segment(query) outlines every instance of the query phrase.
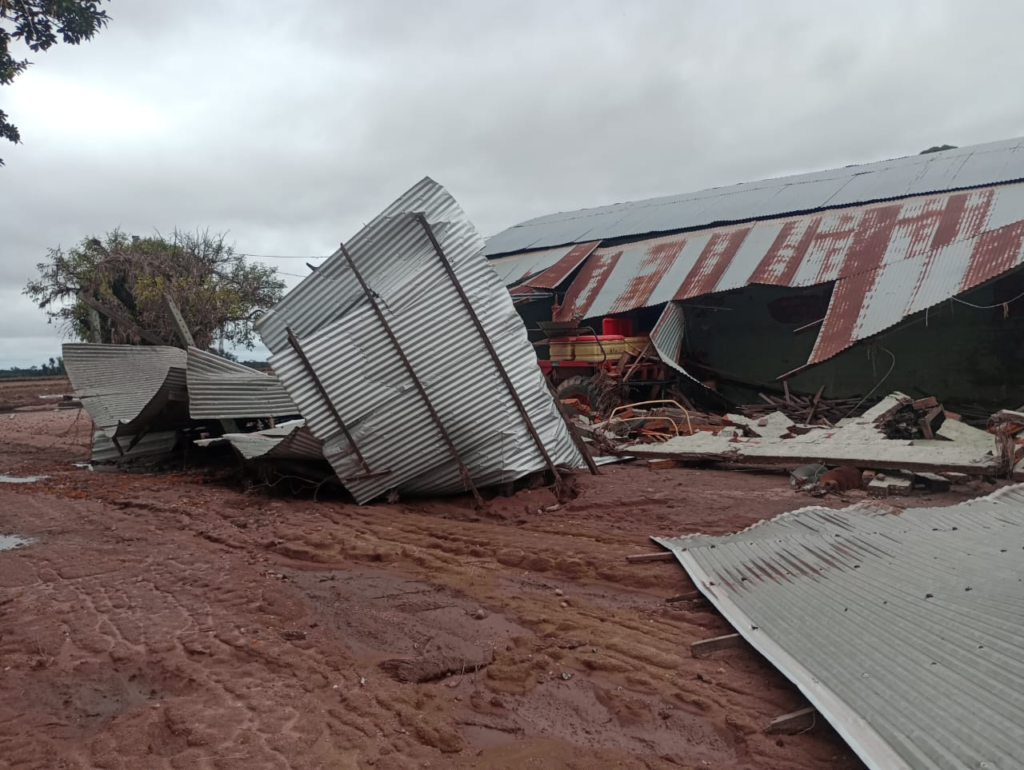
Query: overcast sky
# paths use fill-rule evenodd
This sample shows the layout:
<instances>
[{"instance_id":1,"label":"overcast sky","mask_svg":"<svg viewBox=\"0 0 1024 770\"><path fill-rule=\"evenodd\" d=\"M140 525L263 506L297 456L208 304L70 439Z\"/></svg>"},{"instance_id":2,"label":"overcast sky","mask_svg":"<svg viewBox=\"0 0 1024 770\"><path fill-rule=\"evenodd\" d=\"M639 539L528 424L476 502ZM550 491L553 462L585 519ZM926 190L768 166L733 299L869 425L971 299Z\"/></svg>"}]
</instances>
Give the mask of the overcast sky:
<instances>
[{"instance_id":1,"label":"overcast sky","mask_svg":"<svg viewBox=\"0 0 1024 770\"><path fill-rule=\"evenodd\" d=\"M447 186L485 236L536 215L917 153L934 144L966 145L1024 135L1020 75L1024 70L1024 3L932 0L847 3L681 2L422 1L341 3L324 0L180 0L104 3L113 20L92 42L35 56L31 70L0 92L0 105L22 131L23 144L0 146L0 326L0 367L34 364L59 353L60 335L20 292L48 248L120 227L137 235L181 227L227 230L240 251L259 255L324 255L425 174ZM271 259L284 272L305 274L304 259Z\"/></svg>"}]
</instances>

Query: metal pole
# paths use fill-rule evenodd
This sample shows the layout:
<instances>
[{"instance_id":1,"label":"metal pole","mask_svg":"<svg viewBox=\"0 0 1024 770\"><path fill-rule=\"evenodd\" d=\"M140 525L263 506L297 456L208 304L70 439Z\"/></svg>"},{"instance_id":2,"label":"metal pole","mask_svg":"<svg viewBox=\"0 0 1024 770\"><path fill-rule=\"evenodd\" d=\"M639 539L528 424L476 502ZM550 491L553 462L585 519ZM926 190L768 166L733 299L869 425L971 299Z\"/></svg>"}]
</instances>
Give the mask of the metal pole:
<instances>
[{"instance_id":1,"label":"metal pole","mask_svg":"<svg viewBox=\"0 0 1024 770\"><path fill-rule=\"evenodd\" d=\"M195 342L190 330L173 299L166 291L163 295L165 303L170 314L178 336L184 348L195 347Z\"/></svg>"},{"instance_id":2,"label":"metal pole","mask_svg":"<svg viewBox=\"0 0 1024 770\"><path fill-rule=\"evenodd\" d=\"M375 293L370 289L343 243L339 248L375 312L377 317L425 404L433 421L459 468L464 485L471 491L478 506L483 506L484 502L472 480L470 473L427 393L424 386L416 374L412 365L401 346L394 332L379 305Z\"/></svg>"},{"instance_id":3,"label":"metal pole","mask_svg":"<svg viewBox=\"0 0 1024 770\"><path fill-rule=\"evenodd\" d=\"M561 480L560 475L529 415L482 324L442 248L435 236L423 213L413 213L413 217L423 228L435 250L444 269L450 279L493 361L509 393L517 407L544 460L553 474L556 496L561 500Z\"/></svg>"},{"instance_id":4,"label":"metal pole","mask_svg":"<svg viewBox=\"0 0 1024 770\"><path fill-rule=\"evenodd\" d=\"M584 460L592 475L600 475L600 471L588 446L579 433L564 405L559 398L556 390L552 383L544 376L544 380L554 400L556 406L566 426L573 441Z\"/></svg>"},{"instance_id":5,"label":"metal pole","mask_svg":"<svg viewBox=\"0 0 1024 770\"><path fill-rule=\"evenodd\" d=\"M318 391L352 447L362 467L367 474L373 473L347 427L340 413L331 400L325 388L317 376L311 363L302 348L297 338L290 327L286 327L287 339L298 356Z\"/></svg>"}]
</instances>

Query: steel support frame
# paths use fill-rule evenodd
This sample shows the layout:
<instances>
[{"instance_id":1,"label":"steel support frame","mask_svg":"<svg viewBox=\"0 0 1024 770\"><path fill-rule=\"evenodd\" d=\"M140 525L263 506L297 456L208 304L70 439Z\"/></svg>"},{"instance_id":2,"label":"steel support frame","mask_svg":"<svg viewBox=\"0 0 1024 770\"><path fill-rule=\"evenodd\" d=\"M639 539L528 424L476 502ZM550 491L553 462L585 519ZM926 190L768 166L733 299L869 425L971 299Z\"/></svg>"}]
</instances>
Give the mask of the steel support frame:
<instances>
[{"instance_id":1,"label":"steel support frame","mask_svg":"<svg viewBox=\"0 0 1024 770\"><path fill-rule=\"evenodd\" d=\"M560 501L562 496L560 472L550 456L525 406L515 388L497 352L488 336L484 327L463 288L451 264L436 237L425 215L421 212L410 214L422 227L433 247L443 268L448 276L477 331L519 412L541 455L553 475L556 495Z\"/></svg>"},{"instance_id":2,"label":"steel support frame","mask_svg":"<svg viewBox=\"0 0 1024 770\"><path fill-rule=\"evenodd\" d=\"M474 484L469 470L459 453L452 439L431 400L422 382L419 378L377 300L377 296L368 285L344 244L340 244L339 249L375 313L379 321L417 390L453 459L457 463L464 485L472 494L477 505L483 508L484 502L478 490Z\"/></svg>"},{"instance_id":3,"label":"steel support frame","mask_svg":"<svg viewBox=\"0 0 1024 770\"><path fill-rule=\"evenodd\" d=\"M340 413L331 400L329 395L321 382L295 334L290 327L286 327L287 340L299 358L316 388L350 444L365 474L373 474L372 470L360 450Z\"/></svg>"}]
</instances>

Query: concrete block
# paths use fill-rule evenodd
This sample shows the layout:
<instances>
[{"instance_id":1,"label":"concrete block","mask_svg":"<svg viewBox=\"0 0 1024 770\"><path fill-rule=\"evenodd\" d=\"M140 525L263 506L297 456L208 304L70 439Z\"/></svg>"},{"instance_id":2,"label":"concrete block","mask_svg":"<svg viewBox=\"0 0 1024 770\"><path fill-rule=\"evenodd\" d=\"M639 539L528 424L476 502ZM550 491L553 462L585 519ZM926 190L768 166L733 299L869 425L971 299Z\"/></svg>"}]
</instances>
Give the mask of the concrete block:
<instances>
[{"instance_id":1,"label":"concrete block","mask_svg":"<svg viewBox=\"0 0 1024 770\"><path fill-rule=\"evenodd\" d=\"M909 496L913 490L913 478L897 472L891 472L882 477L877 475L867 486L868 495L881 498L892 496Z\"/></svg>"}]
</instances>

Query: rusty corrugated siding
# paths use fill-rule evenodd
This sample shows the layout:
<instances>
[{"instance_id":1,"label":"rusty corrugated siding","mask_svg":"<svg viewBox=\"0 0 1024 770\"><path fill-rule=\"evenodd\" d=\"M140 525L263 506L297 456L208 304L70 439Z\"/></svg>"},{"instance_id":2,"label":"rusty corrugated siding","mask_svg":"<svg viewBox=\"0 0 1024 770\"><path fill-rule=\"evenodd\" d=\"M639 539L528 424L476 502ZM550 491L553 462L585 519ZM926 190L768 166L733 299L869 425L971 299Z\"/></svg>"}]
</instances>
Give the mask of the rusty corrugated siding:
<instances>
[{"instance_id":1,"label":"rusty corrugated siding","mask_svg":"<svg viewBox=\"0 0 1024 770\"><path fill-rule=\"evenodd\" d=\"M527 252L504 258L489 260L489 264L493 267L506 286L512 286L525 281L528 285L538 288L553 289L565 280L579 265L599 245L599 241L585 243L545 250Z\"/></svg>"},{"instance_id":2,"label":"rusty corrugated siding","mask_svg":"<svg viewBox=\"0 0 1024 770\"><path fill-rule=\"evenodd\" d=\"M570 285L555 320L598 317L671 301L681 301L758 283L796 287L835 282L832 299L809 362L818 363L852 345L900 322L903 318L937 304L1021 265L1024 260L1024 183L928 196L668 236L596 249Z\"/></svg>"}]
</instances>

